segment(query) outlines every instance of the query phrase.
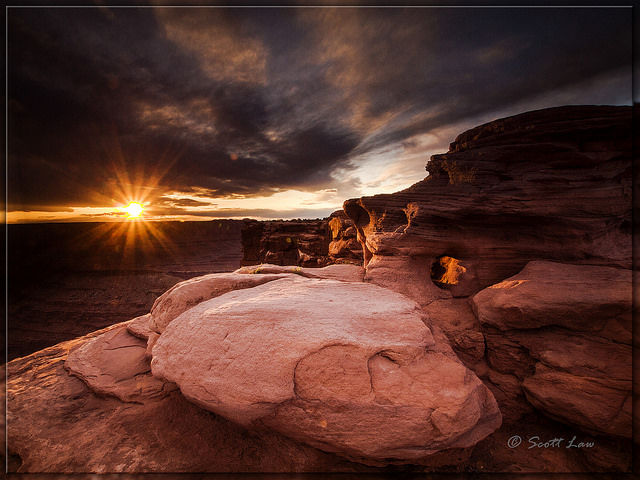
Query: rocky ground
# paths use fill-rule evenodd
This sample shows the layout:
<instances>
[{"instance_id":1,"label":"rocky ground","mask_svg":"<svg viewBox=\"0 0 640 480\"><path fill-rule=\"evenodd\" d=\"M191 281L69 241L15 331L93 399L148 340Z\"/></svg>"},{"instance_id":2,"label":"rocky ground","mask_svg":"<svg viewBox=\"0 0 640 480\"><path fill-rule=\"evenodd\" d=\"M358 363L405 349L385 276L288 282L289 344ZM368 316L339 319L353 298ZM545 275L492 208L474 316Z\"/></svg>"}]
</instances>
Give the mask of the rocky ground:
<instances>
[{"instance_id":1,"label":"rocky ground","mask_svg":"<svg viewBox=\"0 0 640 480\"><path fill-rule=\"evenodd\" d=\"M363 254L363 266L350 262L319 268L303 267L303 236L279 227L263 229L254 245L281 244L298 259L289 266L261 264L188 278L168 289L142 315L14 360L7 365L7 423L10 472L217 472L470 473L631 472L632 430L631 110L624 107L567 107L528 113L484 125L460 135L445 154L431 157L428 178L401 192L346 201L345 216L333 216L325 233L304 239L310 246L323 237L321 256L342 248Z\"/></svg>"},{"instance_id":2,"label":"rocky ground","mask_svg":"<svg viewBox=\"0 0 640 480\"><path fill-rule=\"evenodd\" d=\"M156 298L176 283L192 277L208 273L235 270L240 264L242 253L239 232L245 224L241 221L220 221L216 222L168 222L111 224L105 223L8 225L8 358L13 359L148 312Z\"/></svg>"}]
</instances>

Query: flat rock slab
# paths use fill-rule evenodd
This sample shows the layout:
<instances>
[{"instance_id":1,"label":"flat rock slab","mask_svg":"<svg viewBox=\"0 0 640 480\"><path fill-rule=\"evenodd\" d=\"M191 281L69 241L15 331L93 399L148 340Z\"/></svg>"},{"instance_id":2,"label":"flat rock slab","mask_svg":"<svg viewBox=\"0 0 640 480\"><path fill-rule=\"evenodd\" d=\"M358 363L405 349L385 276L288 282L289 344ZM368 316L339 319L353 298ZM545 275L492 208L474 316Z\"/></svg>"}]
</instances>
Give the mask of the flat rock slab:
<instances>
[{"instance_id":1,"label":"flat rock slab","mask_svg":"<svg viewBox=\"0 0 640 480\"><path fill-rule=\"evenodd\" d=\"M520 273L477 293L472 299L472 305L480 322L503 330L512 329L527 329L553 325L561 326L577 331L598 331L604 328L611 319L619 320L630 334L631 327L632 272L628 269L586 265L573 265L542 261L532 261L527 264Z\"/></svg>"},{"instance_id":2,"label":"flat rock slab","mask_svg":"<svg viewBox=\"0 0 640 480\"><path fill-rule=\"evenodd\" d=\"M296 274L308 278L320 278L331 279L350 282L363 282L365 272L363 267L350 264L335 264L320 268L310 268L295 266L282 266L265 263L263 264L242 267L233 273L250 274Z\"/></svg>"},{"instance_id":3,"label":"flat rock slab","mask_svg":"<svg viewBox=\"0 0 640 480\"><path fill-rule=\"evenodd\" d=\"M127 329L129 333L136 337L147 341L149 337L153 331L149 327L149 323L151 318L151 314L146 314L135 318L129 321L127 325Z\"/></svg>"},{"instance_id":4,"label":"flat rock slab","mask_svg":"<svg viewBox=\"0 0 640 480\"><path fill-rule=\"evenodd\" d=\"M324 450L369 464L412 463L443 450L473 446L500 426L501 416L494 398L482 382L451 353L448 345L439 345L424 322L425 318L419 305L401 294L371 284L307 278L293 275L252 288L234 291L200 303L174 319L160 336L152 350L152 373L157 377L177 383L185 397L197 404L244 426L266 426L287 436Z\"/></svg>"},{"instance_id":5,"label":"flat rock slab","mask_svg":"<svg viewBox=\"0 0 640 480\"><path fill-rule=\"evenodd\" d=\"M172 389L172 385L163 383L151 375L149 361L145 354L146 342L130 334L125 325L88 340L70 352L65 362L65 368L72 374L83 380L98 395L113 396L125 402L134 401L145 401L153 398L165 396Z\"/></svg>"}]
</instances>

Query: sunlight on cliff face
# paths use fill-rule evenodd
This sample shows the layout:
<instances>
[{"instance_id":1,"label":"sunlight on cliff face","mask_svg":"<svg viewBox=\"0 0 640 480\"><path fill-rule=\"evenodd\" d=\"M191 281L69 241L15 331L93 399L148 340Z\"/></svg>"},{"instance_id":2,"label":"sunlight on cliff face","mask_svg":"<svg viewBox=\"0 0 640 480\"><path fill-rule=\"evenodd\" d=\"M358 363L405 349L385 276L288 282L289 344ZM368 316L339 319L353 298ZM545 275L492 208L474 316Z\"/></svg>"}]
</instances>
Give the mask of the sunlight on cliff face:
<instances>
[{"instance_id":1,"label":"sunlight on cliff face","mask_svg":"<svg viewBox=\"0 0 640 480\"><path fill-rule=\"evenodd\" d=\"M441 288L446 288L449 286L458 284L461 275L466 272L466 268L459 264L459 260L449 256L442 256L437 258L431 267L430 274L431 272L431 277L435 285Z\"/></svg>"},{"instance_id":2,"label":"sunlight on cliff face","mask_svg":"<svg viewBox=\"0 0 640 480\"><path fill-rule=\"evenodd\" d=\"M526 280L506 280L496 284L492 285L487 288L494 289L509 289L514 288L528 281Z\"/></svg>"}]
</instances>

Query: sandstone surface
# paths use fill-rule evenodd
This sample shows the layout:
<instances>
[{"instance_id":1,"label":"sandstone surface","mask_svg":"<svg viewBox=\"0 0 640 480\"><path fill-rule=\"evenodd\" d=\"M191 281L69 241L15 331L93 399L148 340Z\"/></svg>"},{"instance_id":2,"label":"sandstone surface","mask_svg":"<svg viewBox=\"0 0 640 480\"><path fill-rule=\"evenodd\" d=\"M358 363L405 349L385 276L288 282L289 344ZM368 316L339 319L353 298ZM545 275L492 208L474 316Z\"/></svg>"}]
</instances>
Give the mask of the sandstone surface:
<instances>
[{"instance_id":1,"label":"sandstone surface","mask_svg":"<svg viewBox=\"0 0 640 480\"><path fill-rule=\"evenodd\" d=\"M191 279L178 283L159 297L154 303L151 309L151 316L149 322L149 329L160 334L174 318L184 311L204 301L234 290L248 288L281 278L277 275L245 275L237 273L215 273Z\"/></svg>"},{"instance_id":2,"label":"sandstone surface","mask_svg":"<svg viewBox=\"0 0 640 480\"><path fill-rule=\"evenodd\" d=\"M439 451L473 446L500 426L501 418L493 397L479 379L460 362L446 345L440 346L425 323L419 305L396 293L370 284L303 278L295 275L246 290L235 291L202 303L186 311L171 322L153 347L152 369L154 376L177 383L184 395L194 403L247 427L267 426L287 436L319 448L370 464L417 462Z\"/></svg>"},{"instance_id":3,"label":"sandstone surface","mask_svg":"<svg viewBox=\"0 0 640 480\"><path fill-rule=\"evenodd\" d=\"M631 342L631 315L632 283L631 270L627 269L585 265L572 265L543 261L531 261L518 274L481 291L472 298L472 305L480 322L491 325L502 330L515 329L529 329L555 325L581 332L601 333L606 336L614 334L617 341Z\"/></svg>"},{"instance_id":4,"label":"sandstone surface","mask_svg":"<svg viewBox=\"0 0 640 480\"><path fill-rule=\"evenodd\" d=\"M552 262L535 261L530 263L518 274L479 292L470 301L480 323L499 329L499 333L486 335L489 364L499 372L516 374L522 381L522 387L529 402L542 412L589 432L627 437L631 436L631 393L632 371L631 329L632 319L632 292L631 271L627 269L585 265L569 265Z\"/></svg>"},{"instance_id":5,"label":"sandstone surface","mask_svg":"<svg viewBox=\"0 0 640 480\"><path fill-rule=\"evenodd\" d=\"M160 382L151 376L149 363L142 358L143 346L130 347L137 339L127 334L128 321L49 348L7 364L7 434L9 453L9 472L59 474L97 473L101 474L118 473L235 472L362 472L371 469L291 440L272 431L250 431L198 407L184 398L174 384ZM124 356L117 365L111 364L114 338L136 353ZM136 388L135 383L163 385L162 389Z\"/></svg>"},{"instance_id":6,"label":"sandstone surface","mask_svg":"<svg viewBox=\"0 0 640 480\"><path fill-rule=\"evenodd\" d=\"M349 282L362 282L364 278L364 270L361 266L350 264L335 264L320 268L309 268L293 266L284 266L268 264L255 265L242 267L234 272L240 274L256 274L260 275L269 274L296 274L303 277L310 278L320 278L337 280Z\"/></svg>"},{"instance_id":7,"label":"sandstone surface","mask_svg":"<svg viewBox=\"0 0 640 480\"><path fill-rule=\"evenodd\" d=\"M141 401L165 394L165 389L171 387L149 375L150 369L149 362L145 355L146 342L131 335L126 328L118 328L110 331L90 340L71 350L64 364L65 368L72 374L83 380L98 395L106 395L113 396L125 402L130 401Z\"/></svg>"},{"instance_id":8,"label":"sandstone surface","mask_svg":"<svg viewBox=\"0 0 640 480\"><path fill-rule=\"evenodd\" d=\"M537 424L545 423L541 414L579 432L596 435L619 446L591 457L602 465L629 464L628 456L616 456L615 450L628 452L631 427L631 395L632 123L631 107L569 106L529 112L487 123L459 135L446 153L432 156L426 166L428 177L401 192L346 200L343 211L352 219L363 251L366 281L403 293L422 305L432 324L441 327L459 358L484 381L498 400L506 428L516 427L525 417ZM471 297L472 317L464 304ZM530 270L538 270L534 278L525 278Z\"/></svg>"},{"instance_id":9,"label":"sandstone surface","mask_svg":"<svg viewBox=\"0 0 640 480\"><path fill-rule=\"evenodd\" d=\"M339 211L323 221L322 231L286 233L274 225L272 264L259 255L265 224L245 221L253 232L255 258L235 272L205 277L176 286L147 314L127 322L10 362L7 367L7 423L10 471L31 472L509 472L630 472L632 455L631 426L631 109L624 107L560 107L498 120L459 135L446 154L431 157L427 179L399 193L345 201L345 218ZM360 244L364 266L306 267L353 261L354 239ZM528 447L532 436L542 441L557 439L558 447ZM300 255L321 245L322 255ZM573 437L584 448L566 448ZM92 295L98 307L108 300ZM523 442L517 447L509 442L516 436Z\"/></svg>"}]
</instances>

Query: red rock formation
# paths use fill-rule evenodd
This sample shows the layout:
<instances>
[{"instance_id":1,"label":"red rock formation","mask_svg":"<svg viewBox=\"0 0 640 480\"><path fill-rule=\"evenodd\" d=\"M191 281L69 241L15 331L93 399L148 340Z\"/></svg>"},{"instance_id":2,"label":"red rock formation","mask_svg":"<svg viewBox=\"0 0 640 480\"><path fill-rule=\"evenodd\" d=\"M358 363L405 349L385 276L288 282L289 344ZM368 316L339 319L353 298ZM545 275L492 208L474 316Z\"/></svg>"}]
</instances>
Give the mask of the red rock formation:
<instances>
[{"instance_id":1,"label":"red rock formation","mask_svg":"<svg viewBox=\"0 0 640 480\"><path fill-rule=\"evenodd\" d=\"M365 259L365 280L404 293L423 305L431 320L447 335L460 359L485 381L499 402L505 422L502 432L518 427L524 417L535 424L544 424L542 414L579 433L600 435L601 442L616 446L591 458L599 465L629 465L630 437L631 429L631 222L632 152L631 107L562 107L525 113L479 126L458 136L446 154L432 156L427 165L428 178L399 193L347 200L343 211L354 221Z\"/></svg>"},{"instance_id":2,"label":"red rock formation","mask_svg":"<svg viewBox=\"0 0 640 480\"><path fill-rule=\"evenodd\" d=\"M331 214L328 218L320 220L264 221L247 220L241 233L242 237L243 255L242 266L264 263L279 265L294 265L306 267L320 267L337 263L362 264L362 249L356 238L356 232L351 220L340 210Z\"/></svg>"},{"instance_id":3,"label":"red rock formation","mask_svg":"<svg viewBox=\"0 0 640 480\"><path fill-rule=\"evenodd\" d=\"M125 322L74 340L65 342L7 364L7 430L9 454L9 472L60 473L243 472L291 472L366 471L371 469L294 441L271 431L248 431L187 401L174 384L160 382L151 376L149 362L144 355L144 345L126 332L129 322ZM118 358L117 363L103 362L110 359Z\"/></svg>"},{"instance_id":4,"label":"red rock formation","mask_svg":"<svg viewBox=\"0 0 640 480\"><path fill-rule=\"evenodd\" d=\"M361 265L363 260L362 252L362 248L357 239L357 233L354 225L351 219L345 214L342 209L331 214L328 220L328 224L331 236L331 241L329 245L329 254L331 263L351 263Z\"/></svg>"},{"instance_id":5,"label":"red rock formation","mask_svg":"<svg viewBox=\"0 0 640 480\"><path fill-rule=\"evenodd\" d=\"M630 270L609 267L563 264L537 261L529 263L519 274L479 292L470 300L479 322L493 328L485 335L489 367L503 374L512 374L519 379L524 393L530 404L552 417L591 433L631 438L631 396L632 382L631 353L631 308L632 286Z\"/></svg>"},{"instance_id":6,"label":"red rock formation","mask_svg":"<svg viewBox=\"0 0 640 480\"><path fill-rule=\"evenodd\" d=\"M502 421L492 394L452 353L445 337L441 340L424 324L420 307L405 296L361 281L340 281L289 274L282 278L207 300L179 315L163 331L152 349L152 371L154 376L176 382L184 395L194 403L247 427L262 425L310 445L370 465L383 465L391 463L429 463L429 457L438 452L471 447L497 429Z\"/></svg>"},{"instance_id":7,"label":"red rock formation","mask_svg":"<svg viewBox=\"0 0 640 480\"><path fill-rule=\"evenodd\" d=\"M379 263L391 257L414 259L432 270L438 259L446 256L456 259L456 268L464 270L455 283L443 286L455 296L466 296L517 273L529 260L542 259L560 262L631 267L631 107L560 107L527 113L492 122L461 134L452 144L448 153L433 156L426 166L429 174L426 179L398 193L347 200L343 210L355 223L363 247L366 265L375 258ZM422 294L437 297L428 278ZM377 275L372 267L370 277Z\"/></svg>"},{"instance_id":8,"label":"red rock formation","mask_svg":"<svg viewBox=\"0 0 640 480\"><path fill-rule=\"evenodd\" d=\"M326 220L293 220L289 221L268 221L264 222L252 221L246 221L242 233L243 258L240 265L252 265L260 263L266 263L278 265L295 265L309 267L320 267L328 264L329 231Z\"/></svg>"},{"instance_id":9,"label":"red rock formation","mask_svg":"<svg viewBox=\"0 0 640 480\"><path fill-rule=\"evenodd\" d=\"M492 122L459 135L447 154L432 156L427 179L401 192L346 201L344 208L362 248L365 270L348 264L316 269L255 264L230 274L211 275L181 283L160 298L149 314L7 364L7 427L11 465L22 472L292 472L433 471L516 472L628 472L631 465L631 226L631 111L624 107L566 107L532 112ZM321 235L329 257L329 238L338 252L353 251L348 222L334 214L312 238L276 227L260 237L277 252L295 242L297 263L305 241L311 252ZM220 413L248 427L243 428L205 409ZM265 278L239 281L237 277L265 274ZM408 466L375 468L365 466L404 463ZM393 450L393 458L386 458L379 446ZM501 412L503 426L484 439L496 426ZM225 335L239 340L226 345Z\"/></svg>"}]
</instances>

